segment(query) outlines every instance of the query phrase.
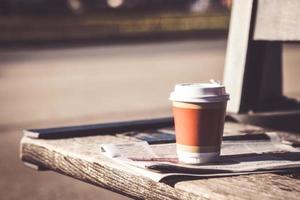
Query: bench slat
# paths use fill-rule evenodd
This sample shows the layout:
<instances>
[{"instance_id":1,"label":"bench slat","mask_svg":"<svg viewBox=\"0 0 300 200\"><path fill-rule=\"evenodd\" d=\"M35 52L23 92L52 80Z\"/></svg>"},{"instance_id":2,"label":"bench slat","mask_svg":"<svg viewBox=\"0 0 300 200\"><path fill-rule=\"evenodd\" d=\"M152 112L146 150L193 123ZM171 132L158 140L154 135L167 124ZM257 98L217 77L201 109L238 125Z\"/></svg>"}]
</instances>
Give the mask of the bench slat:
<instances>
[{"instance_id":1,"label":"bench slat","mask_svg":"<svg viewBox=\"0 0 300 200\"><path fill-rule=\"evenodd\" d=\"M115 192L131 197L141 199L235 199L283 199L284 196L290 199L297 199L300 195L300 185L299 174L292 178L285 176L273 174L265 174L218 178L190 180L181 179L169 181L166 183L158 183L144 177L140 176L133 172L127 167L114 162L100 153L100 143L122 143L137 140L136 138L124 137L121 135L112 135L106 134L94 136L58 139L37 139L24 136L21 142L21 159L26 162L52 170ZM226 122L224 134L230 136L236 135L241 133L260 133L265 130L258 127L228 122ZM298 140L300 136L294 136L293 140ZM280 135L284 136L285 132Z\"/></svg>"},{"instance_id":2,"label":"bench slat","mask_svg":"<svg viewBox=\"0 0 300 200\"><path fill-rule=\"evenodd\" d=\"M258 0L257 12L256 16L255 29L253 39L256 40L279 41L300 41L300 0Z\"/></svg>"}]
</instances>

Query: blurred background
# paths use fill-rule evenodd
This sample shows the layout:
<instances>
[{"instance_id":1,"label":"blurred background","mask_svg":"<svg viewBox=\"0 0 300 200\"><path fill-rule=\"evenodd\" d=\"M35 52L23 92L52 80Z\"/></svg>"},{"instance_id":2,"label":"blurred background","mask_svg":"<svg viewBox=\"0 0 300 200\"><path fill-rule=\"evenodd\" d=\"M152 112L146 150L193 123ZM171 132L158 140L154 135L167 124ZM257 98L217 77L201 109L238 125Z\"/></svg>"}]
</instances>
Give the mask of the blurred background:
<instances>
[{"instance_id":1,"label":"blurred background","mask_svg":"<svg viewBox=\"0 0 300 200\"><path fill-rule=\"evenodd\" d=\"M222 80L231 2L230 0L0 0L0 166L0 199L96 199L127 199L127 198L52 172L37 172L23 166L19 158L19 144L23 129L73 125L170 116L171 112L168 96L175 83L184 82L202 82L211 79ZM300 99L300 89L297 85L300 68L294 65L300 63L300 45L284 44L284 91L288 96Z\"/></svg>"}]
</instances>

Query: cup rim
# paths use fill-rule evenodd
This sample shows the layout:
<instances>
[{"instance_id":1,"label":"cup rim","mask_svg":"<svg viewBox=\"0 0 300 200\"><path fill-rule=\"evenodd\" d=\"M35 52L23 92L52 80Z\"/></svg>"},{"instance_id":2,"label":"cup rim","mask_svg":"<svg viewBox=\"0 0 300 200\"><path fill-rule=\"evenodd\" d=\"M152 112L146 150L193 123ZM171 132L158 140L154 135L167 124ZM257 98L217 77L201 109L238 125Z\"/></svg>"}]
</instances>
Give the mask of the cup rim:
<instances>
[{"instance_id":1,"label":"cup rim","mask_svg":"<svg viewBox=\"0 0 300 200\"><path fill-rule=\"evenodd\" d=\"M204 96L200 97L194 96L187 97L189 96L182 97L184 96L178 96L173 92L172 92L169 98L169 100L174 101L181 102L198 103L208 103L221 102L225 102L229 100L229 94L227 94L220 96Z\"/></svg>"},{"instance_id":2,"label":"cup rim","mask_svg":"<svg viewBox=\"0 0 300 200\"><path fill-rule=\"evenodd\" d=\"M228 101L229 99L229 95L225 90L225 86L217 82L212 82L210 83L184 83L176 84L174 88L174 92L173 90L170 95L169 100L173 101L186 102L204 103L217 102L221 102Z\"/></svg>"}]
</instances>

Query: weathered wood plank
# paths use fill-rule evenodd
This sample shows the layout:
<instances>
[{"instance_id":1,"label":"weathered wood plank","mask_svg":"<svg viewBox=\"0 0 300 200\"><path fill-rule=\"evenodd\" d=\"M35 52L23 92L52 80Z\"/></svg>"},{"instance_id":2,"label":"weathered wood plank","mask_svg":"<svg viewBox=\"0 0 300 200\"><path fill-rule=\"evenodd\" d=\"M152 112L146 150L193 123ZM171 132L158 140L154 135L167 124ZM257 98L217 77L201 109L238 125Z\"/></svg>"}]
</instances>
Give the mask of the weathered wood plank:
<instances>
[{"instance_id":1,"label":"weathered wood plank","mask_svg":"<svg viewBox=\"0 0 300 200\"><path fill-rule=\"evenodd\" d=\"M217 199L221 200L226 199L238 200L253 199L257 199L261 200L268 199L281 199L298 200L300 196L300 179L294 179L289 177L273 174L261 174L259 175L250 175L234 177L218 178L199 180L186 181L177 183L175 187L194 194L205 194L206 197L210 199Z\"/></svg>"},{"instance_id":2,"label":"weathered wood plank","mask_svg":"<svg viewBox=\"0 0 300 200\"><path fill-rule=\"evenodd\" d=\"M202 199L197 196L174 188L162 183L158 183L140 176L121 165L111 162L111 160L101 155L100 150L100 144L109 142L120 143L128 141L126 139L108 135L106 136L96 136L81 138L74 138L55 140L50 140L34 139L26 137L22 138L22 149L21 158L28 162L43 166L58 172L86 182L120 193L127 196L139 199Z\"/></svg>"},{"instance_id":3,"label":"weathered wood plank","mask_svg":"<svg viewBox=\"0 0 300 200\"><path fill-rule=\"evenodd\" d=\"M228 112L236 113L240 112L241 108L242 95L243 89L243 83L245 74L245 70L248 48L248 44L250 36L253 4L253 0L233 0L233 5L230 22L228 41L226 54L224 74L224 84L228 93L230 94L230 101L228 102L227 109Z\"/></svg>"},{"instance_id":4,"label":"weathered wood plank","mask_svg":"<svg viewBox=\"0 0 300 200\"><path fill-rule=\"evenodd\" d=\"M258 4L257 11L255 26L254 36L254 40L282 41L300 41L300 20L299 22L300 16L300 0L258 0Z\"/></svg>"},{"instance_id":5,"label":"weathered wood plank","mask_svg":"<svg viewBox=\"0 0 300 200\"><path fill-rule=\"evenodd\" d=\"M196 180L183 181L170 185L163 183L157 183L134 172L129 168L118 164L112 161L100 153L100 144L112 142L115 143L122 143L130 141L137 141L136 138L123 137L120 135L100 135L94 136L76 138L54 139L36 139L27 137L23 137L21 144L21 159L27 162L35 164L92 184L102 187L127 196L139 199L251 199L255 198L260 199L269 199L267 198L281 199L285 196L290 199L296 199L300 194L300 189L299 174L292 178L272 174L256 175ZM225 135L234 135L242 133L260 133L265 130L258 127L227 122L225 126ZM294 136L293 139L298 140L300 136Z\"/></svg>"}]
</instances>

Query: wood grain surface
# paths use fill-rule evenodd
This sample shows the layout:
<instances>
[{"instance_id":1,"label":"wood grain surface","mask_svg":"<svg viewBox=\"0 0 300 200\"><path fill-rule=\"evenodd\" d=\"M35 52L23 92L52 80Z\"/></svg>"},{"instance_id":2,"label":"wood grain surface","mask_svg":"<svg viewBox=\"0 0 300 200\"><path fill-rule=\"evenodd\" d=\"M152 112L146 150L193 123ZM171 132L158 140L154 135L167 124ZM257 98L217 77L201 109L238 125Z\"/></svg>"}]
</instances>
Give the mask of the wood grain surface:
<instances>
[{"instance_id":1,"label":"wood grain surface","mask_svg":"<svg viewBox=\"0 0 300 200\"><path fill-rule=\"evenodd\" d=\"M242 176L220 178L185 180L182 179L172 183L157 183L134 172L128 168L113 162L108 158L100 154L100 143L110 143L108 142L121 143L138 140L136 138L124 137L117 135L101 135L95 136L59 139L36 139L23 136L21 143L21 159L27 162L42 166L60 173L110 190L137 199L287 199L299 199L300 193L300 185L299 174L291 174L287 175L271 174L250 175ZM225 126L225 135L235 135L243 133L255 134L265 132L262 128L234 123L227 122ZM287 138L287 133L280 133L279 136L292 140L299 140L299 136L295 135Z\"/></svg>"},{"instance_id":2,"label":"wood grain surface","mask_svg":"<svg viewBox=\"0 0 300 200\"><path fill-rule=\"evenodd\" d=\"M300 191L300 180L285 176L273 174L262 174L258 175L249 175L233 177L219 178L196 180L180 182L175 185L175 187L194 194L201 195L205 194L205 197L212 199L237 199L241 200L244 199L257 199L261 200L266 199L299 199Z\"/></svg>"},{"instance_id":3,"label":"wood grain surface","mask_svg":"<svg viewBox=\"0 0 300 200\"><path fill-rule=\"evenodd\" d=\"M299 10L300 8L300 0L284 0L286 1L278 0L259 0L258 3L254 36L254 40L285 41L300 41L300 20L299 22L300 14Z\"/></svg>"},{"instance_id":4,"label":"wood grain surface","mask_svg":"<svg viewBox=\"0 0 300 200\"><path fill-rule=\"evenodd\" d=\"M230 94L230 100L227 106L227 111L233 113L239 113L241 109L242 96L245 72L245 67L247 58L247 54L249 46L249 39L252 26L252 20L253 0L234 0L231 15L229 31L227 47L226 54L224 74L223 82L226 87L226 91Z\"/></svg>"}]
</instances>

